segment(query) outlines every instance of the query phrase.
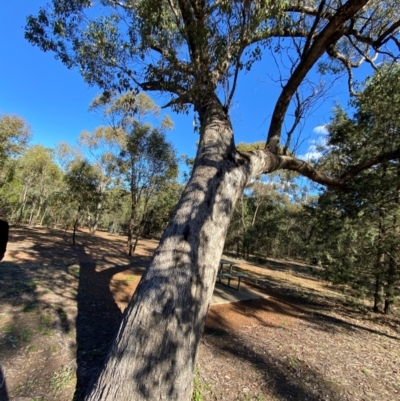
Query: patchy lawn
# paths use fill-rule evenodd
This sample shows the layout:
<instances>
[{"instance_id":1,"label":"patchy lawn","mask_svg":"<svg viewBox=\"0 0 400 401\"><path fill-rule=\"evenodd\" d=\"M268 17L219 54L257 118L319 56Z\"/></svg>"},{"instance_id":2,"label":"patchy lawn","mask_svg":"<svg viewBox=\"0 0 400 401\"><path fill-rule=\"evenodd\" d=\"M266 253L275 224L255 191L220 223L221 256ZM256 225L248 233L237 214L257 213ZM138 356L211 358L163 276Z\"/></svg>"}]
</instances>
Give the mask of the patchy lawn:
<instances>
[{"instance_id":1,"label":"patchy lawn","mask_svg":"<svg viewBox=\"0 0 400 401\"><path fill-rule=\"evenodd\" d=\"M251 283L244 284L265 293L266 299L211 306L198 356L198 366L195 382L195 399L236 401L255 400L375 400L390 401L400 399L400 316L390 318L370 313L367 307L336 291L328 285L312 276L313 268L302 264L270 260L265 267L239 262L239 266L251 277ZM71 235L58 230L18 228L12 227L7 255L0 267L0 400L52 401L79 400L90 380L101 364L117 328L122 314L156 246L156 241L140 241L136 256L129 258L124 253L125 237L102 233L93 236L79 231L76 247L71 246Z\"/></svg>"}]
</instances>

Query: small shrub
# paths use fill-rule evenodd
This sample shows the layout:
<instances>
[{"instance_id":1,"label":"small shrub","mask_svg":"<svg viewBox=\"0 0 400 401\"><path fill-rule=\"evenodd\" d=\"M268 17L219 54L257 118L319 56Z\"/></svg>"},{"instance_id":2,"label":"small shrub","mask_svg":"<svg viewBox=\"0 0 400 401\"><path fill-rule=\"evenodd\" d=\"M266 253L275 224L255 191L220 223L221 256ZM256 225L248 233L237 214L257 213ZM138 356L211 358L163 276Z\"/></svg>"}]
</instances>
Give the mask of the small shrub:
<instances>
[{"instance_id":1,"label":"small shrub","mask_svg":"<svg viewBox=\"0 0 400 401\"><path fill-rule=\"evenodd\" d=\"M60 394L64 389L74 384L76 380L75 379L75 375L73 369L70 367L65 366L59 370L53 373L53 375L51 379L50 385L52 389L56 395Z\"/></svg>"}]
</instances>

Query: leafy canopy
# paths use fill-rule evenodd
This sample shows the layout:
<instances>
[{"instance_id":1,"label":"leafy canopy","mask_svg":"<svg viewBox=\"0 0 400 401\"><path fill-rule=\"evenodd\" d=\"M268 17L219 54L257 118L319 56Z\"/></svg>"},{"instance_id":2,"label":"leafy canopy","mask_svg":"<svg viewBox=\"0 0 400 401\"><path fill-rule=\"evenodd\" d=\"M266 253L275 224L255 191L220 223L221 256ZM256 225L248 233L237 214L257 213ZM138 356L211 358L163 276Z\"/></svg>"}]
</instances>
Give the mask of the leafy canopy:
<instances>
[{"instance_id":1,"label":"leafy canopy","mask_svg":"<svg viewBox=\"0 0 400 401\"><path fill-rule=\"evenodd\" d=\"M14 157L22 153L31 137L30 127L22 118L14 115L0 115L0 171L7 157Z\"/></svg>"},{"instance_id":2,"label":"leafy canopy","mask_svg":"<svg viewBox=\"0 0 400 401\"><path fill-rule=\"evenodd\" d=\"M199 105L205 93L222 93L225 98L224 103L228 108L234 93L239 72L250 69L253 63L261 59L265 51L286 52L285 38L293 42L290 73L298 78L289 85L297 86L309 70L325 51L330 55L321 66L321 71L351 70L365 60L372 62L376 53L381 52L391 56L393 44L398 47L396 36L399 25L400 9L398 0L388 0L383 3L376 0L350 0L344 3L337 0L312 1L257 0L253 1L203 0L186 1L182 0L55 0L41 9L36 17L28 16L25 37L45 51L53 51L60 60L69 67L78 67L86 82L103 88L106 93L125 92L133 88L166 92L173 96L171 104L177 109L185 108L189 104Z\"/></svg>"}]
</instances>

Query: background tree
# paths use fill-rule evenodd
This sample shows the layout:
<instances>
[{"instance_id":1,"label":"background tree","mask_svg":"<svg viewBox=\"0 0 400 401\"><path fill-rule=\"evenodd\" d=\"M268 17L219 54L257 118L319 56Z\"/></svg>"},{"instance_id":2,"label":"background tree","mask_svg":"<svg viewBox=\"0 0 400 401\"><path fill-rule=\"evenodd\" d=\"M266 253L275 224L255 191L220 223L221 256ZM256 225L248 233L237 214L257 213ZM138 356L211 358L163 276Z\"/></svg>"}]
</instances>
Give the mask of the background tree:
<instances>
[{"instance_id":1,"label":"background tree","mask_svg":"<svg viewBox=\"0 0 400 401\"><path fill-rule=\"evenodd\" d=\"M83 131L79 138L79 144L83 153L97 172L98 184L98 202L94 210L88 214L88 222L89 230L93 235L96 231L105 207L105 198L108 190L119 183L120 178L118 173L117 162L117 157L120 150L126 140L124 135L120 135L109 127L100 127L91 132Z\"/></svg>"},{"instance_id":2,"label":"background tree","mask_svg":"<svg viewBox=\"0 0 400 401\"><path fill-rule=\"evenodd\" d=\"M53 151L40 145L35 145L26 149L22 155L17 158L13 158L9 160L9 166L12 166L13 173L8 181L1 189L2 199L4 203L9 211L9 218L12 223L26 223L32 225L38 224L42 225L52 212L52 203L62 185L62 171L55 162Z\"/></svg>"},{"instance_id":3,"label":"background tree","mask_svg":"<svg viewBox=\"0 0 400 401\"><path fill-rule=\"evenodd\" d=\"M318 212L319 230L316 234L319 239L317 245L326 267L327 277L337 283L350 284L362 294L367 293L374 297L374 310L389 313L395 296L395 288L400 276L399 252L400 250L398 236L400 228L399 221L400 159L393 159L373 168L362 171L352 183L352 191L348 193L334 193L328 190L321 198L317 208ZM341 109L337 107L333 120L329 125L328 150L320 165L335 174L343 174L348 164L356 164L375 154L392 152L400 147L400 95L400 70L398 64L381 66L373 76L367 80L363 92L351 102L355 110L352 119Z\"/></svg>"},{"instance_id":4,"label":"background tree","mask_svg":"<svg viewBox=\"0 0 400 401\"><path fill-rule=\"evenodd\" d=\"M0 115L0 188L11 177L14 171L14 167L11 161L14 159L24 151L31 136L30 128L26 122L21 117L13 115ZM8 162L8 169L5 168Z\"/></svg>"},{"instance_id":5,"label":"background tree","mask_svg":"<svg viewBox=\"0 0 400 401\"><path fill-rule=\"evenodd\" d=\"M152 197L168 182L176 178L178 171L176 157L173 148L165 139L165 135L162 131L153 128L148 124L141 125L140 123L134 122L131 133L128 133L126 149L122 151L119 161L121 169L124 173L131 193L131 212L128 231L128 255L134 254L139 237L143 232L147 216L150 211L151 201Z\"/></svg>"},{"instance_id":6,"label":"background tree","mask_svg":"<svg viewBox=\"0 0 400 401\"><path fill-rule=\"evenodd\" d=\"M164 117L159 127L155 128L144 119L158 117L160 110L150 97L143 93L136 95L129 93L121 96L100 96L95 99L92 105L92 109L102 109L103 114L110 122L109 126L98 129L98 136L107 137L110 143L113 139L119 146L119 153L110 154L109 159L113 161L125 183L125 187L131 194L131 207L127 233L128 237L127 247L129 256L134 253L138 240L144 229L144 226L152 204L151 199L161 187L172 180L176 179L178 171L176 156L172 147L165 139L165 129L172 129L172 122L168 116Z\"/></svg>"},{"instance_id":7,"label":"background tree","mask_svg":"<svg viewBox=\"0 0 400 401\"><path fill-rule=\"evenodd\" d=\"M347 70L351 81L351 69L366 60L372 65L376 53L396 57L398 53L399 6L397 0L386 1L384 7L374 0L322 1L249 1L243 2L190 0L101 0L100 5L108 8L97 14L97 3L86 0L54 0L48 7L40 9L37 17L28 17L26 38L45 51L53 51L59 59L69 67L78 67L87 83L100 86L106 95L115 91L123 92L138 88L147 91L157 91L170 95L171 99L166 105L178 111L193 108L198 116L200 138L191 176L149 266L146 270L126 312L103 369L88 396L88 400L163 399L190 400L196 353L212 294L223 245L234 206L252 177L284 169L295 171L331 188L341 189L364 168L399 157L400 150L375 156L355 165L349 165L346 173L339 177L328 176L288 152L281 152L284 121L293 98L310 71L316 71L318 62L323 60L320 70L332 72L338 69ZM291 61L290 71L282 80L282 89L271 116L265 149L244 153L238 152L235 145L229 111L240 74L270 51L286 53ZM295 57L281 44L286 41L291 42Z\"/></svg>"},{"instance_id":8,"label":"background tree","mask_svg":"<svg viewBox=\"0 0 400 401\"><path fill-rule=\"evenodd\" d=\"M150 204L146 218L143 224L143 236L160 238L168 223L173 214L175 208L184 189L184 185L174 180L174 181L169 179L162 182L150 199Z\"/></svg>"},{"instance_id":9,"label":"background tree","mask_svg":"<svg viewBox=\"0 0 400 401\"><path fill-rule=\"evenodd\" d=\"M89 213L91 208L96 207L99 201L99 190L98 175L93 166L86 161L81 159L78 159L71 163L65 175L65 180L67 187L66 201L68 204L70 217L73 219L73 237L72 235L73 246L75 243L76 231L82 218L85 214Z\"/></svg>"}]
</instances>

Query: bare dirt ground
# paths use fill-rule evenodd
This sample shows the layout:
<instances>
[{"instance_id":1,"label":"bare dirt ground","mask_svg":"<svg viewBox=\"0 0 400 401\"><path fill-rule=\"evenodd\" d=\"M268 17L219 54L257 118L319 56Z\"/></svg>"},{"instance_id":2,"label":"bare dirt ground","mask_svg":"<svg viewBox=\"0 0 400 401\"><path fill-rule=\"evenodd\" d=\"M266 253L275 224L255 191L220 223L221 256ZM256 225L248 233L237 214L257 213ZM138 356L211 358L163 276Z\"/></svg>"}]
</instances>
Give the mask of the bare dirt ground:
<instances>
[{"instance_id":1,"label":"bare dirt ground","mask_svg":"<svg viewBox=\"0 0 400 401\"><path fill-rule=\"evenodd\" d=\"M400 319L398 313L393 317L372 314L366 305L338 292L312 275L313 267L295 263L269 260L267 266L258 266L239 261L239 265L252 279L244 284L265 293L266 299L211 306L199 351L194 400L258 401L281 400L369 400L392 401L400 400ZM156 245L156 241L140 241L137 255L129 259L124 253L125 238L104 233L93 236L79 231L76 247L71 245L71 235L60 230L18 228L12 227L7 256L0 265L0 401L69 401L81 399L91 377L99 368L115 333L123 311L136 287Z\"/></svg>"}]
</instances>

